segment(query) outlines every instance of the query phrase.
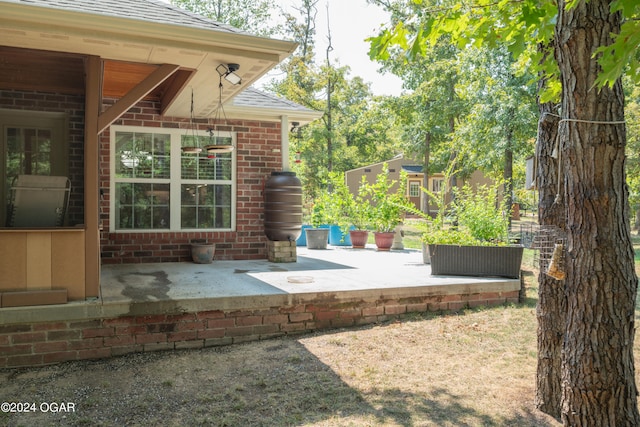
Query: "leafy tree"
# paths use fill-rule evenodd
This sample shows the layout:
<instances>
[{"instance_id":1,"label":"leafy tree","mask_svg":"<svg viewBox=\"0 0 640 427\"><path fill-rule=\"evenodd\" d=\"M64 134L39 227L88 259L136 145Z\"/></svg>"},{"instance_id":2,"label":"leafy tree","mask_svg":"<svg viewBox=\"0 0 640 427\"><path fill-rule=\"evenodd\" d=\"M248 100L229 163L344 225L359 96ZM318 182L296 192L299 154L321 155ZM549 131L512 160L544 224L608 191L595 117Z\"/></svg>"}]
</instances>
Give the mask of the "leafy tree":
<instances>
[{"instance_id":1,"label":"leafy tree","mask_svg":"<svg viewBox=\"0 0 640 427\"><path fill-rule=\"evenodd\" d=\"M306 107L324 112L322 119L311 123L291 136L291 153L299 153L300 163L294 164L293 168L300 177L307 200L311 200L319 194L319 190L329 184L328 174L332 171L341 172L372 162L386 160L398 152L398 135L395 131L396 116L388 97L374 97L368 84L359 77L351 77L349 68L331 60L329 50L325 52L326 58L318 65L314 51L315 23L317 0L300 0L299 7L294 8L295 14L286 14L286 33L301 45L291 58L281 66L282 77L271 82L267 87L273 92Z\"/></svg>"},{"instance_id":2,"label":"leafy tree","mask_svg":"<svg viewBox=\"0 0 640 427\"><path fill-rule=\"evenodd\" d=\"M446 40L442 40L425 49L423 56L407 61L401 49L388 49L380 59L384 69L397 75L403 79L403 87L410 90L395 101L402 133L402 149L409 157L422 159L424 174L423 187L428 189L428 177L430 173L443 170L450 161L456 157L457 147L452 142L458 120L466 112L467 103L462 100L459 93L459 65L458 60L459 50ZM413 8L400 8L397 3L375 0L374 3L384 7L390 12L392 20L404 22L410 19ZM459 163L455 173L451 178L454 182L457 176L464 176L472 173ZM430 209L428 199L424 197L422 211L428 213Z\"/></svg>"},{"instance_id":3,"label":"leafy tree","mask_svg":"<svg viewBox=\"0 0 640 427\"><path fill-rule=\"evenodd\" d=\"M272 11L276 9L273 0L171 0L172 4L218 22L225 23L253 34L264 36L270 36L275 34L281 30L278 25L273 25L271 18Z\"/></svg>"},{"instance_id":4,"label":"leafy tree","mask_svg":"<svg viewBox=\"0 0 640 427\"><path fill-rule=\"evenodd\" d=\"M546 383L561 385L558 389L549 388L562 396L537 396L537 400L559 401L559 407L538 407L554 415L559 413L564 425L640 425L633 355L634 325L634 306L638 281L635 273L628 214L628 197L624 168L624 98L620 76L629 61L632 79L639 80L634 53L640 42L640 7L635 0L596 0L493 2L478 0L470 3L456 2L452 7L424 8L415 18L416 25L408 26L401 22L386 30L373 41L373 50L383 56L389 45L401 46L412 57L421 55L427 47L446 33L460 47L505 44L516 57L525 57L540 75L540 97L543 119L553 113L545 105L559 95L561 106L558 128L557 150L560 160L556 163L546 156L539 158L540 178L553 177L554 166L561 184L551 208L564 213L567 247L564 293L555 296L563 301L540 301L539 312L561 323L561 339L553 342L561 348L550 349L551 358L561 354L560 370L549 370L545 374L557 376ZM551 153L555 141L539 140L539 152ZM551 312L566 306L566 313ZM541 210L541 219L548 214Z\"/></svg>"},{"instance_id":5,"label":"leafy tree","mask_svg":"<svg viewBox=\"0 0 640 427\"><path fill-rule=\"evenodd\" d=\"M635 214L634 227L639 234L640 232L640 87L630 82L630 79L625 79L625 98L626 102L625 109L625 116L627 120L627 179L630 189L630 202L632 210Z\"/></svg>"},{"instance_id":6,"label":"leafy tree","mask_svg":"<svg viewBox=\"0 0 640 427\"><path fill-rule=\"evenodd\" d=\"M535 88L531 83L532 76L527 74L517 75L514 62L506 49L498 47L491 49L469 48L461 54L461 85L460 95L469 105L469 112L461 120L454 137L454 141L460 156L465 158L460 163L478 168L504 182L505 209L511 212L514 183L514 162L523 164L526 157L534 152L536 107ZM520 182L524 183L524 176L520 175Z\"/></svg>"}]
</instances>

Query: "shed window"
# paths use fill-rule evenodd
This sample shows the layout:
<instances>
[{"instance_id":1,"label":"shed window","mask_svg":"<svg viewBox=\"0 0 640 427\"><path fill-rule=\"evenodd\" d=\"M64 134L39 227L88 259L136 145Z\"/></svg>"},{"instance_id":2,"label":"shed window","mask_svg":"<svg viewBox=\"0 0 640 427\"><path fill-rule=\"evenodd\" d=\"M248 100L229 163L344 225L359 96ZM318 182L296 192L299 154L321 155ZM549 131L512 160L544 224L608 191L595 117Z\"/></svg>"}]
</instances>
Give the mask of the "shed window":
<instances>
[{"instance_id":1,"label":"shed window","mask_svg":"<svg viewBox=\"0 0 640 427\"><path fill-rule=\"evenodd\" d=\"M416 181L410 181L409 186L409 196L412 197L420 197L420 182Z\"/></svg>"}]
</instances>

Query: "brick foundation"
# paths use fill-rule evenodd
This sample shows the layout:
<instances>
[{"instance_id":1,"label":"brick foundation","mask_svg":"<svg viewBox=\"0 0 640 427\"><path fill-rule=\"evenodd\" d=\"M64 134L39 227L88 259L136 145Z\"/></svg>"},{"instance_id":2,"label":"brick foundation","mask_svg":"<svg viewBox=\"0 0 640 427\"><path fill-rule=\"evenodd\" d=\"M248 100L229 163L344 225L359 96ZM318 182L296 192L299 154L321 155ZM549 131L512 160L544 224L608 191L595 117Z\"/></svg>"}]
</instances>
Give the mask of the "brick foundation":
<instances>
[{"instance_id":1,"label":"brick foundation","mask_svg":"<svg viewBox=\"0 0 640 427\"><path fill-rule=\"evenodd\" d=\"M0 367L38 366L73 360L106 358L136 352L209 347L227 345L319 330L355 326L387 321L414 312L456 311L467 307L492 306L508 303L517 303L519 290L507 292L491 292L470 294L415 297L395 300L313 303L259 309L202 311L193 313L167 314L25 324L12 324L0 326Z\"/></svg>"},{"instance_id":2,"label":"brick foundation","mask_svg":"<svg viewBox=\"0 0 640 427\"><path fill-rule=\"evenodd\" d=\"M267 241L267 259L272 262L284 263L297 262L297 247L295 241Z\"/></svg>"}]
</instances>

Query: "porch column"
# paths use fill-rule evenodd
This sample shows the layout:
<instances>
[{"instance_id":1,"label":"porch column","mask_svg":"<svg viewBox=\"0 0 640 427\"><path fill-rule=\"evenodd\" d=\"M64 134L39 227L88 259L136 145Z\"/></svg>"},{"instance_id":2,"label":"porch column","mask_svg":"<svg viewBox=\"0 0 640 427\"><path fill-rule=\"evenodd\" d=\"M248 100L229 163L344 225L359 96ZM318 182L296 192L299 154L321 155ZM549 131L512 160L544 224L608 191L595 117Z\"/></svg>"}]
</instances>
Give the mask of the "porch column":
<instances>
[{"instance_id":1,"label":"porch column","mask_svg":"<svg viewBox=\"0 0 640 427\"><path fill-rule=\"evenodd\" d=\"M84 143L84 206L85 228L85 286L87 298L99 296L100 286L100 242L99 219L99 145L98 122L101 104L102 60L95 56L88 56L85 61L86 86L85 91L85 120Z\"/></svg>"}]
</instances>

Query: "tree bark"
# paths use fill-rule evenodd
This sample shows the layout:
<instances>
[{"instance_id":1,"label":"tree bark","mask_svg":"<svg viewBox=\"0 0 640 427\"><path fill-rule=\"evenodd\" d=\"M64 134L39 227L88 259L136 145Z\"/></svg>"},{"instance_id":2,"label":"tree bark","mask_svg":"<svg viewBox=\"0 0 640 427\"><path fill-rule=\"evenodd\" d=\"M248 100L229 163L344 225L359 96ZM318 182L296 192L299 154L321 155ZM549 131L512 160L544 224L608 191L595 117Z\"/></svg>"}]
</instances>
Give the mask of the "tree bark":
<instances>
[{"instance_id":1,"label":"tree bark","mask_svg":"<svg viewBox=\"0 0 640 427\"><path fill-rule=\"evenodd\" d=\"M562 120L559 130L562 161L560 174L564 177L564 196L562 201L567 219L566 287L567 307L562 366L562 421L566 426L640 426L633 354L634 330L634 306L637 286L629 220L628 194L624 171L626 134L624 124L616 124L624 120L624 98L620 79L611 88L595 89L594 84L599 68L593 54L598 47L611 43L610 33L620 33L620 13L611 14L608 0L579 1L567 10L565 0L560 0L555 42L555 52L560 71L563 90L562 103Z\"/></svg>"},{"instance_id":2,"label":"tree bark","mask_svg":"<svg viewBox=\"0 0 640 427\"><path fill-rule=\"evenodd\" d=\"M537 323L537 345L538 351L535 404L537 408L559 420L561 416L561 359L566 307L564 283L545 274L543 264L538 276L538 301L536 309ZM555 227L560 231L564 230L565 224L564 210L560 203L555 203L558 192L558 166L553 154L559 122L553 103L539 104L540 114L536 151L537 171L537 186L539 194L539 223L541 227Z\"/></svg>"}]
</instances>

